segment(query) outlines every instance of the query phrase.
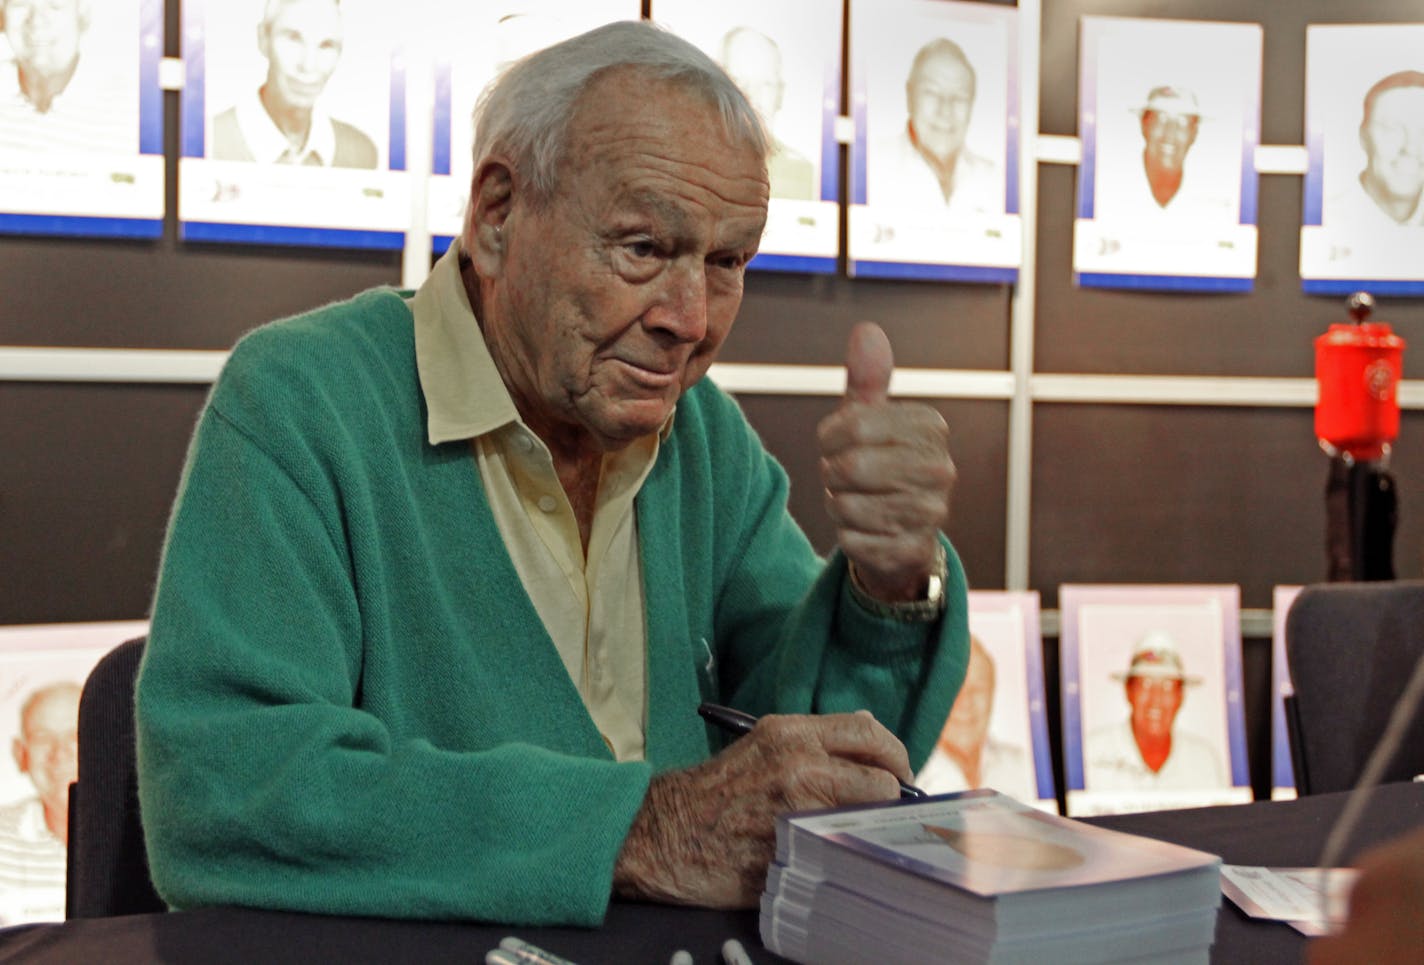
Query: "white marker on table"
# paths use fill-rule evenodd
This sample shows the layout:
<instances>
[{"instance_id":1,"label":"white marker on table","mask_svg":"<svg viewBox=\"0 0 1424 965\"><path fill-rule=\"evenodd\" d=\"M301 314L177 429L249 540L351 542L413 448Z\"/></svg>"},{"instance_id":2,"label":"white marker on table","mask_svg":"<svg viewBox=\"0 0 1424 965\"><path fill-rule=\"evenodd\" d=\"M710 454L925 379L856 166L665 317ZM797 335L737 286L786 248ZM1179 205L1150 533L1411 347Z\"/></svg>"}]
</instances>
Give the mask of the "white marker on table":
<instances>
[{"instance_id":1,"label":"white marker on table","mask_svg":"<svg viewBox=\"0 0 1424 965\"><path fill-rule=\"evenodd\" d=\"M753 965L752 961L742 944L736 938L728 938L722 946L722 958L725 965Z\"/></svg>"}]
</instances>

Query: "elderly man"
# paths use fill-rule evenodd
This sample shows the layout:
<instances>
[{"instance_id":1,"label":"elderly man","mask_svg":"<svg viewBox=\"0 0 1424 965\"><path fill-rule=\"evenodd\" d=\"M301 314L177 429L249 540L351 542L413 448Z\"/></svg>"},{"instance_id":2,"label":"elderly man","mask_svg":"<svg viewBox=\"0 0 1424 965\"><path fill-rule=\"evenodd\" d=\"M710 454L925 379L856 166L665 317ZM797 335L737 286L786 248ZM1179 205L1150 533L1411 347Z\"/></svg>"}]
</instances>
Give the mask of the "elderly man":
<instances>
[{"instance_id":1,"label":"elderly man","mask_svg":"<svg viewBox=\"0 0 1424 965\"><path fill-rule=\"evenodd\" d=\"M0 808L0 925L64 919L65 903L66 848L68 840L68 802L70 785L77 777L77 725L80 688L71 682L60 682L41 687L29 695L20 709L20 732L13 742L12 751L18 770L29 777L37 794Z\"/></svg>"},{"instance_id":2,"label":"elderly man","mask_svg":"<svg viewBox=\"0 0 1424 965\"><path fill-rule=\"evenodd\" d=\"M1183 702L1186 686L1200 684L1201 679L1184 673L1182 660L1171 637L1160 630L1146 634L1133 651L1128 671L1113 678L1124 682L1124 692L1131 711L1127 721L1088 734L1085 747L1085 786L1090 790L1217 788L1228 786L1227 776L1212 745L1201 737L1174 730L1175 720Z\"/></svg>"},{"instance_id":3,"label":"elderly man","mask_svg":"<svg viewBox=\"0 0 1424 965\"><path fill-rule=\"evenodd\" d=\"M752 907L761 891L780 810L890 799L929 751L966 668L967 634L963 574L941 532L953 476L943 420L926 407L888 402L889 345L874 325L852 333L846 401L818 429L827 507L838 526L840 550L822 562L786 512L787 480L730 399L702 378L732 326L767 213L766 135L744 96L705 53L646 23L604 27L536 54L506 71L482 100L464 233L417 293L379 290L252 333L234 349L197 430L167 542L137 699L140 796L154 883L172 905L242 904L336 913L588 924L600 921L613 894L700 905ZM722 751L695 711L710 698L768 718Z\"/></svg>"},{"instance_id":4,"label":"elderly man","mask_svg":"<svg viewBox=\"0 0 1424 965\"><path fill-rule=\"evenodd\" d=\"M13 58L13 70L0 72L0 150L30 151L132 152L137 148L138 108L134 77L119 77L81 54L91 18L90 0L0 0L0 21ZM127 39L136 51L136 37Z\"/></svg>"},{"instance_id":5,"label":"elderly man","mask_svg":"<svg viewBox=\"0 0 1424 965\"><path fill-rule=\"evenodd\" d=\"M952 213L1003 211L1003 177L993 162L973 152L966 142L976 91L976 74L961 46L946 38L937 38L922 46L915 55L906 82L907 124L892 141L880 144L870 159L868 172L873 181L868 200L871 204L919 208L940 202Z\"/></svg>"},{"instance_id":6,"label":"elderly man","mask_svg":"<svg viewBox=\"0 0 1424 965\"><path fill-rule=\"evenodd\" d=\"M334 118L320 106L320 98L339 62L343 47L343 29L338 0L268 0L257 34L257 44L269 67L262 87L213 119L210 155L214 159L353 168L376 168L378 151L370 137L352 125Z\"/></svg>"}]
</instances>

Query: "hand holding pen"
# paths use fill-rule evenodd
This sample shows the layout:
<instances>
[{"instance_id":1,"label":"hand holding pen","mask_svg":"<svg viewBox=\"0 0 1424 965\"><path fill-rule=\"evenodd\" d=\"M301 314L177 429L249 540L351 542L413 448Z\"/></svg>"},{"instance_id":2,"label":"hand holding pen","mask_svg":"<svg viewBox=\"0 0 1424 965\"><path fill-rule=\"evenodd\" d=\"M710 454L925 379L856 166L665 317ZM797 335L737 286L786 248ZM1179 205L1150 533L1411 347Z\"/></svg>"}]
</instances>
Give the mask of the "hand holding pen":
<instances>
[{"instance_id":1,"label":"hand holding pen","mask_svg":"<svg viewBox=\"0 0 1424 965\"><path fill-rule=\"evenodd\" d=\"M750 733L759 720L756 716L734 708L708 702L704 702L698 708L698 714L711 723L726 731L740 736ZM898 778L900 797L906 799L915 799L927 796L925 791Z\"/></svg>"},{"instance_id":2,"label":"hand holding pen","mask_svg":"<svg viewBox=\"0 0 1424 965\"><path fill-rule=\"evenodd\" d=\"M901 742L868 712L818 715L771 715L763 719L730 724L748 732L712 757L686 769L665 771L653 777L614 866L614 892L624 897L725 908L756 907L775 851L775 821L782 813L887 801L898 794L898 782L910 777L909 759Z\"/></svg>"}]
</instances>

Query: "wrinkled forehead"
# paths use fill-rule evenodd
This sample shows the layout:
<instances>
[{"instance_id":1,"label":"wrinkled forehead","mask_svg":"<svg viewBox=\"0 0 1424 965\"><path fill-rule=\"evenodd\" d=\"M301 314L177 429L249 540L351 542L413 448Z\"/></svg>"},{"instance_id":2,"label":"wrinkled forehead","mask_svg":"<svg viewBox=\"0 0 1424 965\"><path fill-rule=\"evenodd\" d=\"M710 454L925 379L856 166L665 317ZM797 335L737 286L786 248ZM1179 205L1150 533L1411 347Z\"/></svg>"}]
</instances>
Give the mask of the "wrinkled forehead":
<instances>
[{"instance_id":1,"label":"wrinkled forehead","mask_svg":"<svg viewBox=\"0 0 1424 965\"><path fill-rule=\"evenodd\" d=\"M269 0L264 13L263 26L268 29L277 29L297 22L307 29L317 27L332 32L339 32L341 23L339 0Z\"/></svg>"}]
</instances>

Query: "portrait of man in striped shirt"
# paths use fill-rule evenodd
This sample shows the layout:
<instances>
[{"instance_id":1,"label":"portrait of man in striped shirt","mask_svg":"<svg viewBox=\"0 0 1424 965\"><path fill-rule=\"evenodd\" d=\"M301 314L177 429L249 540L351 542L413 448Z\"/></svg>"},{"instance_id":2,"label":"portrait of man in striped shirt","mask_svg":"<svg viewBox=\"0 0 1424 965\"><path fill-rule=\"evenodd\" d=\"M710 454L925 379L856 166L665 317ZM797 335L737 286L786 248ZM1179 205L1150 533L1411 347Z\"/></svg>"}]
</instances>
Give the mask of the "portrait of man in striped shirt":
<instances>
[{"instance_id":1,"label":"portrait of man in striped shirt","mask_svg":"<svg viewBox=\"0 0 1424 965\"><path fill-rule=\"evenodd\" d=\"M138 46L136 33L94 28L92 0L0 0L0 21L5 45L0 46L0 151L133 154L138 149ZM121 0L107 0L115 9L109 12L115 21L136 11L135 0L127 0L127 10Z\"/></svg>"}]
</instances>

